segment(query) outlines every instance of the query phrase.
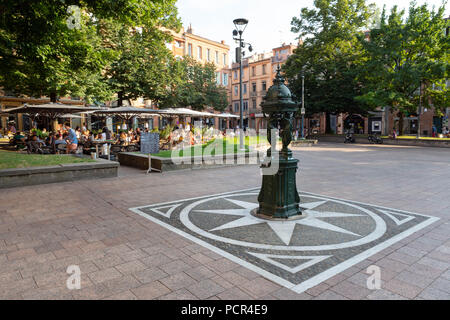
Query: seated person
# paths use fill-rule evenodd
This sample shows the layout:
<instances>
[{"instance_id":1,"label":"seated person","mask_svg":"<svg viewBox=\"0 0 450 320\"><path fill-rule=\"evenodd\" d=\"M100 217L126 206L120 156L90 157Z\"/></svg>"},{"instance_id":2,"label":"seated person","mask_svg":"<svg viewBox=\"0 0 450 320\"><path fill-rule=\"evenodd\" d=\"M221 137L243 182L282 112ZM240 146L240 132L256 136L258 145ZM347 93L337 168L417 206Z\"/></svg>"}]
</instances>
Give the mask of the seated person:
<instances>
[{"instance_id":1,"label":"seated person","mask_svg":"<svg viewBox=\"0 0 450 320\"><path fill-rule=\"evenodd\" d=\"M45 143L48 145L52 145L52 144L56 138L56 135L54 133L50 133L46 139L45 138Z\"/></svg>"},{"instance_id":2,"label":"seated person","mask_svg":"<svg viewBox=\"0 0 450 320\"><path fill-rule=\"evenodd\" d=\"M103 127L102 132L102 137L104 137L103 141L104 140L111 140L111 133L107 127Z\"/></svg>"},{"instance_id":3,"label":"seated person","mask_svg":"<svg viewBox=\"0 0 450 320\"><path fill-rule=\"evenodd\" d=\"M88 140L90 136L90 134L89 130L85 130L84 132L83 130L82 137L83 138L86 140Z\"/></svg>"},{"instance_id":4,"label":"seated person","mask_svg":"<svg viewBox=\"0 0 450 320\"><path fill-rule=\"evenodd\" d=\"M36 152L43 153L42 146L45 145L44 141L40 139L37 135L33 135L26 144L27 144L28 153L29 152L31 153Z\"/></svg>"},{"instance_id":5,"label":"seated person","mask_svg":"<svg viewBox=\"0 0 450 320\"><path fill-rule=\"evenodd\" d=\"M25 135L24 135L20 132L18 132L14 134L13 139L16 144L20 142L25 143Z\"/></svg>"},{"instance_id":6,"label":"seated person","mask_svg":"<svg viewBox=\"0 0 450 320\"><path fill-rule=\"evenodd\" d=\"M140 144L140 135L133 135L131 139L131 142L134 143Z\"/></svg>"},{"instance_id":7,"label":"seated person","mask_svg":"<svg viewBox=\"0 0 450 320\"><path fill-rule=\"evenodd\" d=\"M120 134L119 139L119 143L122 144L126 144L127 142L127 136L125 132L126 131L122 131Z\"/></svg>"},{"instance_id":8,"label":"seated person","mask_svg":"<svg viewBox=\"0 0 450 320\"><path fill-rule=\"evenodd\" d=\"M36 141L45 145L45 141L40 138L39 136L35 135L31 138L34 138L34 141Z\"/></svg>"},{"instance_id":9,"label":"seated person","mask_svg":"<svg viewBox=\"0 0 450 320\"><path fill-rule=\"evenodd\" d=\"M446 127L442 130L444 131L442 132L444 136L449 136L450 132L448 127Z\"/></svg>"},{"instance_id":10,"label":"seated person","mask_svg":"<svg viewBox=\"0 0 450 320\"><path fill-rule=\"evenodd\" d=\"M67 144L66 140L67 134L68 133L64 133L62 137L61 134L57 134L56 137L55 141L55 145L62 144Z\"/></svg>"}]
</instances>

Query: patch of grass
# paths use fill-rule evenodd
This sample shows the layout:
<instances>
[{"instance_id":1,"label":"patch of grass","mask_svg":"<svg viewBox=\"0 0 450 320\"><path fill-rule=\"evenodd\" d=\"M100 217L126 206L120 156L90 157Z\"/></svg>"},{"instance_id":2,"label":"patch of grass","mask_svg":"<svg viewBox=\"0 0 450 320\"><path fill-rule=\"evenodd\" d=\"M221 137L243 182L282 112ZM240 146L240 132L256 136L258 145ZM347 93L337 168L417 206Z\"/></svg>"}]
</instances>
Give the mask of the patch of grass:
<instances>
[{"instance_id":1,"label":"patch of grass","mask_svg":"<svg viewBox=\"0 0 450 320\"><path fill-rule=\"evenodd\" d=\"M260 144L266 143L267 139L264 137L250 137L245 137L244 144L246 150L239 150L239 137L227 137L224 139L218 139L212 140L206 143L201 145L197 145L186 148L180 150L174 151L174 156L180 157L187 156L205 155L205 156L211 155L214 156L218 149L222 148L222 154L226 154L247 153L250 151L251 147ZM164 150L156 154L152 154L152 156L156 156L166 158L172 157L172 150ZM205 154L205 148L207 153Z\"/></svg>"},{"instance_id":2,"label":"patch of grass","mask_svg":"<svg viewBox=\"0 0 450 320\"><path fill-rule=\"evenodd\" d=\"M4 151L0 151L0 169L18 168L22 168L38 166L49 166L61 164L79 163L88 162L94 162L96 161L88 158L81 158L68 155L50 155L30 154L26 154L15 152Z\"/></svg>"},{"instance_id":3,"label":"patch of grass","mask_svg":"<svg viewBox=\"0 0 450 320\"><path fill-rule=\"evenodd\" d=\"M450 138L446 138L428 137L420 137L419 140L430 140L445 141L445 140L449 141L450 139ZM397 136L397 139L417 139L417 137L415 136ZM388 138L388 136L382 136L382 138Z\"/></svg>"}]
</instances>

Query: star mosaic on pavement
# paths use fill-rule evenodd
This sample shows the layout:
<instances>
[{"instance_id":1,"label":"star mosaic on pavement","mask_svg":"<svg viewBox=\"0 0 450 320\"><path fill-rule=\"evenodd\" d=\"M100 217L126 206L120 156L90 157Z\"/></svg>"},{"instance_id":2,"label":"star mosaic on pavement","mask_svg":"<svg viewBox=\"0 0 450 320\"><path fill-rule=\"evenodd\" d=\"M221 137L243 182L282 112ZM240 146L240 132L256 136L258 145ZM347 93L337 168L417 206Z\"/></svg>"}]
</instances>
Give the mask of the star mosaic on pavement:
<instances>
[{"instance_id":1,"label":"star mosaic on pavement","mask_svg":"<svg viewBox=\"0 0 450 320\"><path fill-rule=\"evenodd\" d=\"M251 214L251 211L259 207L258 203L244 201L228 198L224 199L242 208L236 209L223 209L201 210L195 210L195 212L211 213L216 214L236 216L242 216L242 217L209 230L210 232L247 226L265 223L273 230L283 243L289 246L296 225L303 225L320 229L327 230L359 237L360 235L322 220L320 218L348 218L365 216L360 214L353 214L328 211L318 211L313 210L328 201L320 201L305 203L301 203L301 207L307 209L303 211L305 217L295 220L282 221L278 220L272 221L256 217Z\"/></svg>"}]
</instances>

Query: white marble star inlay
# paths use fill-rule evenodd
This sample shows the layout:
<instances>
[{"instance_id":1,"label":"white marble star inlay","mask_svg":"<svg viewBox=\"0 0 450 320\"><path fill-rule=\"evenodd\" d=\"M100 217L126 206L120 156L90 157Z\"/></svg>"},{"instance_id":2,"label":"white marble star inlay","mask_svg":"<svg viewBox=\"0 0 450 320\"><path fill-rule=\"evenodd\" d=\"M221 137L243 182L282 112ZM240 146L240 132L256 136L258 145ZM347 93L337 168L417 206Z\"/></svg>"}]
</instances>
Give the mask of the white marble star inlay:
<instances>
[{"instance_id":1,"label":"white marble star inlay","mask_svg":"<svg viewBox=\"0 0 450 320\"><path fill-rule=\"evenodd\" d=\"M209 230L210 232L253 225L257 224L266 223L275 233L284 244L289 245L296 225L302 225L341 233L351 235L357 237L362 237L360 235L327 222L319 219L324 218L350 218L352 217L365 216L360 214L353 214L337 212L328 212L330 211L321 212L313 210L327 201L322 201L303 203L301 205L304 209L305 217L297 220L279 221L270 221L253 216L250 212L254 209L258 208L258 203L236 200L237 199L225 198L230 202L240 207L239 209L223 209L201 210L195 210L195 212L201 212L225 215L240 216L242 217Z\"/></svg>"}]
</instances>

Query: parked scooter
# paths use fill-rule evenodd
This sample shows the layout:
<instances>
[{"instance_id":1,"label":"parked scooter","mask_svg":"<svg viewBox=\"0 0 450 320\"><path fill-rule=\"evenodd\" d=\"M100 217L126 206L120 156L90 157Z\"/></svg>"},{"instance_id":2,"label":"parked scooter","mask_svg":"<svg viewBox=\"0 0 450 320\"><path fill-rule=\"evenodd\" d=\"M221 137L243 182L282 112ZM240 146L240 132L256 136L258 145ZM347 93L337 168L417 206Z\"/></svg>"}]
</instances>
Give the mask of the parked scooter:
<instances>
[{"instance_id":1,"label":"parked scooter","mask_svg":"<svg viewBox=\"0 0 450 320\"><path fill-rule=\"evenodd\" d=\"M355 143L355 138L353 137L353 133L349 131L347 131L345 138L344 143Z\"/></svg>"},{"instance_id":2,"label":"parked scooter","mask_svg":"<svg viewBox=\"0 0 450 320\"><path fill-rule=\"evenodd\" d=\"M369 142L371 143L382 144L383 142L382 138L377 134L369 134L368 139Z\"/></svg>"}]
</instances>

